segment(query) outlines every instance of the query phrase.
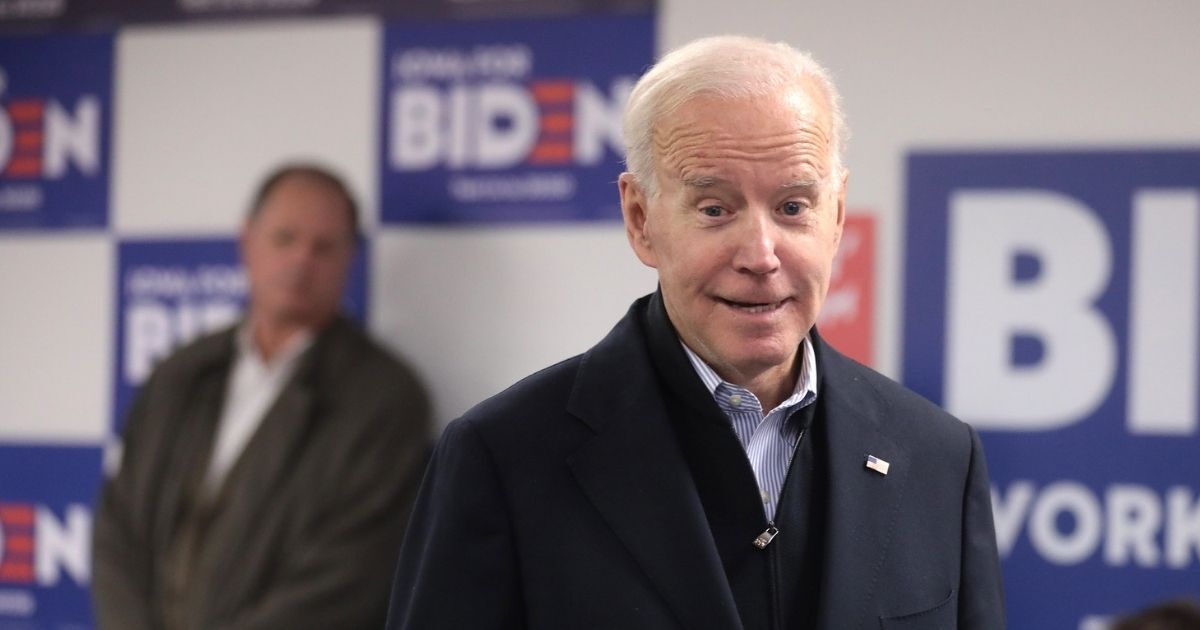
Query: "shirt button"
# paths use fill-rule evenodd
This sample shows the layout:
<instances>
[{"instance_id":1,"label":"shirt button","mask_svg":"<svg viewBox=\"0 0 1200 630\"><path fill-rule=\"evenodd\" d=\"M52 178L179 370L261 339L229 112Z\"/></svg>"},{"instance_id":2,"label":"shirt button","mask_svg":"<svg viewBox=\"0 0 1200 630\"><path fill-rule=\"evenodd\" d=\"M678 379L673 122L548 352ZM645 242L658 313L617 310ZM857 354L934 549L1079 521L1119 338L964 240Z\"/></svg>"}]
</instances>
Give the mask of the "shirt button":
<instances>
[{"instance_id":1,"label":"shirt button","mask_svg":"<svg viewBox=\"0 0 1200 630\"><path fill-rule=\"evenodd\" d=\"M765 504L769 503L770 500L769 495L766 490L761 490L760 493L763 503Z\"/></svg>"},{"instance_id":2,"label":"shirt button","mask_svg":"<svg viewBox=\"0 0 1200 630\"><path fill-rule=\"evenodd\" d=\"M729 400L730 404L734 407L740 407L742 400L742 395L734 393L730 396Z\"/></svg>"}]
</instances>

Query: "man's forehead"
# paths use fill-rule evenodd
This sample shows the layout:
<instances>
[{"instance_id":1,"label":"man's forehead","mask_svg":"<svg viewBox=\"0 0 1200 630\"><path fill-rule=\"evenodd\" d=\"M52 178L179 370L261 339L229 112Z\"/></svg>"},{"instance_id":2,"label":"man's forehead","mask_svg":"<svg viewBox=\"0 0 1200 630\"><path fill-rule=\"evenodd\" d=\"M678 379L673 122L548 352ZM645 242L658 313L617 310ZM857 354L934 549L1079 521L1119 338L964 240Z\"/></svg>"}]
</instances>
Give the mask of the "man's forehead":
<instances>
[{"instance_id":1,"label":"man's forehead","mask_svg":"<svg viewBox=\"0 0 1200 630\"><path fill-rule=\"evenodd\" d=\"M821 133L806 129L788 129L783 132L755 137L732 134L698 134L690 138L680 134L661 144L656 155L656 170L659 178L674 181L687 188L700 190L735 187L746 182L746 177L751 176L778 189L804 189L819 187L830 176L833 159L831 145Z\"/></svg>"},{"instance_id":2,"label":"man's forehead","mask_svg":"<svg viewBox=\"0 0 1200 630\"><path fill-rule=\"evenodd\" d=\"M763 100L744 98L730 100L709 97L692 99L676 110L673 115L661 119L653 129L655 157L669 162L684 155L709 156L725 153L732 157L755 158L756 154L791 150L803 153L826 153L832 146L830 115L810 100L774 97ZM744 156L737 155L739 151L745 152Z\"/></svg>"},{"instance_id":3,"label":"man's forehead","mask_svg":"<svg viewBox=\"0 0 1200 630\"><path fill-rule=\"evenodd\" d=\"M831 126L832 116L827 96L812 79L805 78L801 83L758 94L751 92L738 96L728 96L706 91L698 92L679 102L668 110L659 113L651 128L654 133L663 133L677 127L688 118L687 113L696 110L740 111L761 110L767 106L789 112L799 120L820 125L827 128Z\"/></svg>"},{"instance_id":4,"label":"man's forehead","mask_svg":"<svg viewBox=\"0 0 1200 630\"><path fill-rule=\"evenodd\" d=\"M317 211L322 215L335 216L349 222L350 209L346 200L340 192L325 182L302 176L292 176L280 181L265 198L258 212L253 216L255 220L269 219L270 223L285 223L301 221L307 213Z\"/></svg>"},{"instance_id":5,"label":"man's forehead","mask_svg":"<svg viewBox=\"0 0 1200 630\"><path fill-rule=\"evenodd\" d=\"M280 200L293 200L297 198L315 198L323 200L336 199L341 201L341 195L334 186L327 182L302 173L293 173L279 180L263 200L264 207Z\"/></svg>"}]
</instances>

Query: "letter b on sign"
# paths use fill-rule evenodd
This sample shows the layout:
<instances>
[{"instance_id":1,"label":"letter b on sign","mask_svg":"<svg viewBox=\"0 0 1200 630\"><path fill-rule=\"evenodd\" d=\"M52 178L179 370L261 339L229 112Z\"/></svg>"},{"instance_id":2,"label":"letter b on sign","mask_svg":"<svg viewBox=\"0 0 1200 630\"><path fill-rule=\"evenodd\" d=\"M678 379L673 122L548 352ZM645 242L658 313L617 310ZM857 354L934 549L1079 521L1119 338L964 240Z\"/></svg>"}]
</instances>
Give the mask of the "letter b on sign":
<instances>
[{"instance_id":1,"label":"letter b on sign","mask_svg":"<svg viewBox=\"0 0 1200 630\"><path fill-rule=\"evenodd\" d=\"M1127 432L1140 435L1188 435L1197 431L1200 253L1200 155L1193 153L1154 154L1162 164L1149 164L1142 154L1115 153L1059 154L917 155L910 162L904 380L981 430L1044 431L1068 427L1098 415L1119 413Z\"/></svg>"},{"instance_id":2,"label":"letter b on sign","mask_svg":"<svg viewBox=\"0 0 1200 630\"><path fill-rule=\"evenodd\" d=\"M1107 286L1111 270L1111 248L1102 225L1089 210L1068 197L1044 191L977 190L956 192L950 199L945 407L983 427L1050 428L1070 423L1091 413L1107 393L1116 361L1112 333L1104 318L1090 306ZM1021 414L1011 414L1009 401L1022 400ZM1020 274L1015 271L1021 261L1026 267Z\"/></svg>"}]
</instances>

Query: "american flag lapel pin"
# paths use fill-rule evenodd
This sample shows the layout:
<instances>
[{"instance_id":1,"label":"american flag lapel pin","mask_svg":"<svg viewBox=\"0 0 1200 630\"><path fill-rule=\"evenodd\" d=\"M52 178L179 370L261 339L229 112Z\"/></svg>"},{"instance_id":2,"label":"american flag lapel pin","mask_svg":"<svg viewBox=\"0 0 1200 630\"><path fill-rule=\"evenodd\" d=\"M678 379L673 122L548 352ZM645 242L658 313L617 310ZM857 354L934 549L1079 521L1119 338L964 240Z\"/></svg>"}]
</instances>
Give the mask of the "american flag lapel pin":
<instances>
[{"instance_id":1,"label":"american flag lapel pin","mask_svg":"<svg viewBox=\"0 0 1200 630\"><path fill-rule=\"evenodd\" d=\"M882 475L887 475L890 465L887 461L869 454L866 456L865 467Z\"/></svg>"}]
</instances>

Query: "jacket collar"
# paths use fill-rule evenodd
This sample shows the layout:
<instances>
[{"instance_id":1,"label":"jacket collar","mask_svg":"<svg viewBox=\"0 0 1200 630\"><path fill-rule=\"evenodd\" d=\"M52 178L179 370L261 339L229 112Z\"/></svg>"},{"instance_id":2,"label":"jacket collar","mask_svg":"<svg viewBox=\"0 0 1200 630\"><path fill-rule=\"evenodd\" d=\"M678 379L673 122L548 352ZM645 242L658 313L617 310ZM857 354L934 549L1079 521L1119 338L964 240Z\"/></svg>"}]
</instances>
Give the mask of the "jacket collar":
<instances>
[{"instance_id":1,"label":"jacket collar","mask_svg":"<svg viewBox=\"0 0 1200 630\"><path fill-rule=\"evenodd\" d=\"M639 299L607 337L585 355L567 408L596 433L568 462L582 488L687 628L742 627L694 482L672 430L661 387L671 388L697 417L720 423L726 420L688 362L661 305L661 298L656 294ZM818 627L832 629L866 615L877 587L875 570L886 557L894 524L904 500L911 460L902 436L892 435L886 399L864 377L867 371L826 344L814 327L811 336L817 360L818 390L816 414L825 424L828 454L829 508ZM887 476L865 467L868 454L890 463Z\"/></svg>"},{"instance_id":2,"label":"jacket collar","mask_svg":"<svg viewBox=\"0 0 1200 630\"><path fill-rule=\"evenodd\" d=\"M277 493L310 436L322 419L316 411L319 397L336 386L336 378L346 370L359 350L356 331L349 321L339 317L319 332L312 344L299 358L295 372L268 410L225 480L236 484L236 492L225 486L219 491L225 502L221 518L214 522L210 537L238 537L253 524L266 518L262 511L273 505L269 498ZM220 375L221 387L210 386L209 396L215 397L215 412L219 413L221 396L235 355L234 334L231 330L225 340L221 359L213 363L225 368L215 372ZM214 574L233 569L240 560L234 554L236 547L227 547L225 552L208 555Z\"/></svg>"},{"instance_id":3,"label":"jacket collar","mask_svg":"<svg viewBox=\"0 0 1200 630\"><path fill-rule=\"evenodd\" d=\"M567 461L580 486L653 583L683 626L695 630L742 627L698 494L670 423L659 380L649 356L643 318L652 297L640 298L607 337L584 356L567 408L595 432ZM689 369L703 395L703 386Z\"/></svg>"}]
</instances>

